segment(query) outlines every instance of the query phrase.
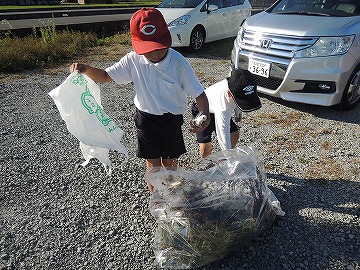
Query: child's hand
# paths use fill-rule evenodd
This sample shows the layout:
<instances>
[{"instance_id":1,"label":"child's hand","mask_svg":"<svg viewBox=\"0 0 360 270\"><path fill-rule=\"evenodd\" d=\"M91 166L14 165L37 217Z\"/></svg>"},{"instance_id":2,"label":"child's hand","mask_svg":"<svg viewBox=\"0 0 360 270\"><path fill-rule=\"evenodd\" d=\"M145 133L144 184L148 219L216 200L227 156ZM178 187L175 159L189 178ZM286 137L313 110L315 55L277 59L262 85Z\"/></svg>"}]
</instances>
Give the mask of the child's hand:
<instances>
[{"instance_id":1,"label":"child's hand","mask_svg":"<svg viewBox=\"0 0 360 270\"><path fill-rule=\"evenodd\" d=\"M236 107L234 111L234 121L239 127L241 122L242 117L242 113L241 110Z\"/></svg>"},{"instance_id":2,"label":"child's hand","mask_svg":"<svg viewBox=\"0 0 360 270\"><path fill-rule=\"evenodd\" d=\"M81 73L85 72L86 68L86 65L85 64L77 63L73 63L70 67L70 73L71 73L77 70Z\"/></svg>"},{"instance_id":3,"label":"child's hand","mask_svg":"<svg viewBox=\"0 0 360 270\"><path fill-rule=\"evenodd\" d=\"M207 116L202 113L204 112L200 111L195 117L192 121L195 126L201 126L203 122L205 122L207 118Z\"/></svg>"},{"instance_id":4,"label":"child's hand","mask_svg":"<svg viewBox=\"0 0 360 270\"><path fill-rule=\"evenodd\" d=\"M198 125L197 125L196 121L193 121L196 119L192 119L190 122L190 126L189 131L195 133L200 132L206 129L206 128L209 124L210 123L210 119L206 117L207 119Z\"/></svg>"}]
</instances>

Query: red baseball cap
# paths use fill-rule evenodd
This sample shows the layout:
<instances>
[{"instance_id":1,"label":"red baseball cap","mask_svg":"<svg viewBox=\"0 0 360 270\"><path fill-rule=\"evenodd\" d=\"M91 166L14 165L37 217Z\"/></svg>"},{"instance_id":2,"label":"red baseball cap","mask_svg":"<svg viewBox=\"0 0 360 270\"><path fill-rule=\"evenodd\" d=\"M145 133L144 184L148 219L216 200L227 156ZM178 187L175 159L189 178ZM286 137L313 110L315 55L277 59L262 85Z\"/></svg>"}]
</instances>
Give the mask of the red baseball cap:
<instances>
[{"instance_id":1,"label":"red baseball cap","mask_svg":"<svg viewBox=\"0 0 360 270\"><path fill-rule=\"evenodd\" d=\"M160 11L154 8L146 8L144 7L134 13L130 20L130 30L132 37L132 44L134 51L138 54L143 54L157 50L162 49L169 48L172 42L170 33L164 18Z\"/></svg>"}]
</instances>

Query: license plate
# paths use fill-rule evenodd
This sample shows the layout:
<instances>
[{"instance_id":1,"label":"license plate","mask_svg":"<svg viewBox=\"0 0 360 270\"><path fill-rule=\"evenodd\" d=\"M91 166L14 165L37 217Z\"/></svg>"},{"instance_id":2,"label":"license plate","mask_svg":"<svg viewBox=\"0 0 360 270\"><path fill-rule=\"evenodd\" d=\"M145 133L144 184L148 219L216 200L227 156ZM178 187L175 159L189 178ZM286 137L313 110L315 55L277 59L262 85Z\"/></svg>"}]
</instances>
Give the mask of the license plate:
<instances>
[{"instance_id":1,"label":"license plate","mask_svg":"<svg viewBox=\"0 0 360 270\"><path fill-rule=\"evenodd\" d=\"M270 63L260 61L252 59L249 59L249 62L248 69L251 73L264 77L268 78L270 73Z\"/></svg>"}]
</instances>

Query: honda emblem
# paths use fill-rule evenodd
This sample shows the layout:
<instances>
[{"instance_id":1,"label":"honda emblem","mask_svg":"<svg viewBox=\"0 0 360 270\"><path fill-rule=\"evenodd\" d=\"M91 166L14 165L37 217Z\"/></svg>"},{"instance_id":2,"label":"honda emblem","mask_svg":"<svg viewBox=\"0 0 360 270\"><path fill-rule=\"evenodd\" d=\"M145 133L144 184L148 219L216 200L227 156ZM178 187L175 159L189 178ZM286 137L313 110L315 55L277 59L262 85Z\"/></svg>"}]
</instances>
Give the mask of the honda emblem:
<instances>
[{"instance_id":1,"label":"honda emblem","mask_svg":"<svg viewBox=\"0 0 360 270\"><path fill-rule=\"evenodd\" d=\"M264 49L269 49L272 43L272 40L270 39L261 39L260 42L260 47Z\"/></svg>"}]
</instances>

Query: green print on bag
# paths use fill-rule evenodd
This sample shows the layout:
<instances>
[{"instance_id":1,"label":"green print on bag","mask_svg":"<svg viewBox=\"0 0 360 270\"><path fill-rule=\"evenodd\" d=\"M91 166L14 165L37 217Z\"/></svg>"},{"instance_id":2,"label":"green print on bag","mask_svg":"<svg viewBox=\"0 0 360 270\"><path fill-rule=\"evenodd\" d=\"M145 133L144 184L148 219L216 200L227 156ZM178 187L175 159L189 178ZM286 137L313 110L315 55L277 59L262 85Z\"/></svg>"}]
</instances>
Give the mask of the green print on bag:
<instances>
[{"instance_id":1,"label":"green print on bag","mask_svg":"<svg viewBox=\"0 0 360 270\"><path fill-rule=\"evenodd\" d=\"M87 82L85 78L82 74L79 73L71 78L71 82L76 85L76 84L81 85L85 85L83 84L87 85Z\"/></svg>"},{"instance_id":2,"label":"green print on bag","mask_svg":"<svg viewBox=\"0 0 360 270\"><path fill-rule=\"evenodd\" d=\"M82 103L84 107L88 112L90 114L95 114L100 122L106 127L107 127L108 132L111 132L117 129L117 126L114 124L111 126L108 125L112 122L112 120L103 110L98 104L95 99L91 94L86 80L82 74L78 74L71 79L72 84L85 85L85 89L86 91L82 93L81 98Z\"/></svg>"}]
</instances>

